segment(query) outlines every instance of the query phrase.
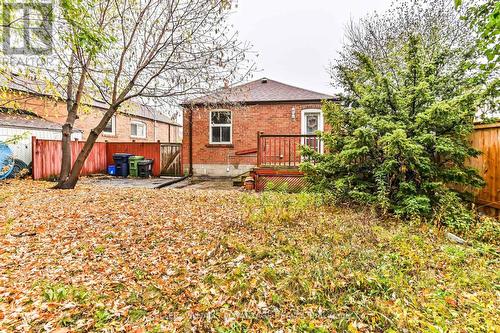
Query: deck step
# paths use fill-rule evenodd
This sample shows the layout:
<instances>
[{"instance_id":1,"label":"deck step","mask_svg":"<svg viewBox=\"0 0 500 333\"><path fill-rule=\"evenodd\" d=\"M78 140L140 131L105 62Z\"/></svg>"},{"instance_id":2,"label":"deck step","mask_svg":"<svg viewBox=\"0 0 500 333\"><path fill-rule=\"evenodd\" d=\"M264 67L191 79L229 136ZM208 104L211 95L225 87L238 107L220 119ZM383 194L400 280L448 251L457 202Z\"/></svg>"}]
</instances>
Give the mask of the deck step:
<instances>
[{"instance_id":1,"label":"deck step","mask_svg":"<svg viewBox=\"0 0 500 333\"><path fill-rule=\"evenodd\" d=\"M248 171L232 178L233 186L238 187L240 187L244 185L244 182L246 178L250 175L250 172Z\"/></svg>"}]
</instances>

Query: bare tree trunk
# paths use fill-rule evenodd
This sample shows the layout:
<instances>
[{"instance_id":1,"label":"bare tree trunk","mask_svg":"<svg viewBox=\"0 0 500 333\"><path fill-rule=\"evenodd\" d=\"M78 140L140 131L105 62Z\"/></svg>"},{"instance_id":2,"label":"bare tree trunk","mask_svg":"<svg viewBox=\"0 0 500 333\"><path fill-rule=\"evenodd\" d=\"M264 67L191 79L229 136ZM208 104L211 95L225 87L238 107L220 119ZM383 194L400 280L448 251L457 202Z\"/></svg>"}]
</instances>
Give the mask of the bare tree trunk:
<instances>
[{"instance_id":1,"label":"bare tree trunk","mask_svg":"<svg viewBox=\"0 0 500 333\"><path fill-rule=\"evenodd\" d=\"M65 123L62 128L62 155L61 166L58 185L65 181L69 175L71 168L71 135L74 123L74 117L72 117L73 103L72 99L73 97L73 79L75 58L74 53L70 60L68 71L68 77L66 102L67 116Z\"/></svg>"},{"instance_id":2,"label":"bare tree trunk","mask_svg":"<svg viewBox=\"0 0 500 333\"><path fill-rule=\"evenodd\" d=\"M98 135L94 129L90 133L87 139L83 148L80 152L72 168L68 178L63 182L59 184L56 188L61 189L74 189L79 178L80 173L83 167L85 162L89 155L98 137Z\"/></svg>"},{"instance_id":3,"label":"bare tree trunk","mask_svg":"<svg viewBox=\"0 0 500 333\"><path fill-rule=\"evenodd\" d=\"M76 112L76 108L72 107L68 114L66 121L62 128L62 154L61 169L59 177L59 184L65 181L68 177L70 173L71 169L71 161L72 157L71 146L71 136L73 129L74 123L77 118Z\"/></svg>"},{"instance_id":4,"label":"bare tree trunk","mask_svg":"<svg viewBox=\"0 0 500 333\"><path fill-rule=\"evenodd\" d=\"M108 122L114 114L116 110L116 107L111 107L105 114L96 128L92 129L83 147L74 163L68 178L63 182L62 182L54 188L61 189L74 189L79 178L80 173L83 167L86 160L90 154L95 143L100 134Z\"/></svg>"},{"instance_id":5,"label":"bare tree trunk","mask_svg":"<svg viewBox=\"0 0 500 333\"><path fill-rule=\"evenodd\" d=\"M83 93L87 70L86 63L84 66L81 73L79 83L78 83L75 100L73 100L73 78L74 70L73 65L76 58L72 57L71 62L71 66L68 77L67 102L67 116L66 121L62 128L62 152L61 167L58 184L53 188L62 188L63 183L68 179L71 169L72 158L71 145L71 136L76 119L78 119L78 109Z\"/></svg>"}]
</instances>

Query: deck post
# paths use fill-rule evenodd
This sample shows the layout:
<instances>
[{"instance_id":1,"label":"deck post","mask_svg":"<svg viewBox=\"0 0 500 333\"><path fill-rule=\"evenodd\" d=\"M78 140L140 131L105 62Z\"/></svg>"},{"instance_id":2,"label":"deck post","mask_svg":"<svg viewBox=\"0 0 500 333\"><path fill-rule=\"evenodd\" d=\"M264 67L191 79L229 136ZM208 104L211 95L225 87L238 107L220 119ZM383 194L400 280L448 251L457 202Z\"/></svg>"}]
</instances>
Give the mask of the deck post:
<instances>
[{"instance_id":1,"label":"deck post","mask_svg":"<svg viewBox=\"0 0 500 333\"><path fill-rule=\"evenodd\" d=\"M262 132L261 131L257 131L257 167L260 167L261 163L261 136Z\"/></svg>"}]
</instances>

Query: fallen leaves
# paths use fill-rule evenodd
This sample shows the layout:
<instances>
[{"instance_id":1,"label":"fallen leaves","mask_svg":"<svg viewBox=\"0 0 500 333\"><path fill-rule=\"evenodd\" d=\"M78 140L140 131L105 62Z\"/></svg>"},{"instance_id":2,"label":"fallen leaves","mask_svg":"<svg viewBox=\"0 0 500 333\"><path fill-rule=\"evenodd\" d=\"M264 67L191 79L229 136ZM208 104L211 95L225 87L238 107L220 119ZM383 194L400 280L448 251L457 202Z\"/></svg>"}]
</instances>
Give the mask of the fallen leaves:
<instances>
[{"instance_id":1,"label":"fallen leaves","mask_svg":"<svg viewBox=\"0 0 500 333\"><path fill-rule=\"evenodd\" d=\"M100 331L154 332L175 331L259 332L402 331L421 331L432 327L437 330L484 329L495 330L498 320L499 293L495 290L495 273L498 269L497 247L480 242L474 248L451 244L434 229L414 227L378 220L368 212L320 206L315 196L276 194L257 196L225 191L119 189L82 185L73 191L48 190L49 184L29 181L12 181L0 186L0 245L0 327L6 331L77 332ZM13 237L22 233L37 233L29 237Z\"/></svg>"},{"instance_id":2,"label":"fallen leaves","mask_svg":"<svg viewBox=\"0 0 500 333\"><path fill-rule=\"evenodd\" d=\"M68 333L71 331L67 328L58 328L54 330L53 329L52 333Z\"/></svg>"}]
</instances>

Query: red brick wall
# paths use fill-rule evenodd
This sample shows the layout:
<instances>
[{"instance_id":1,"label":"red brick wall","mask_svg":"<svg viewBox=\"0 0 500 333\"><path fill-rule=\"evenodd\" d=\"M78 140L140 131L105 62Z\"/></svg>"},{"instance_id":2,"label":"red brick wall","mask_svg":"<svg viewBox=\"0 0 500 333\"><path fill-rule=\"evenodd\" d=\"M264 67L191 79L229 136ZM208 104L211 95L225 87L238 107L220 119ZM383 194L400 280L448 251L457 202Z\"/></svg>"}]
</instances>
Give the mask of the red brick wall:
<instances>
[{"instance_id":1,"label":"red brick wall","mask_svg":"<svg viewBox=\"0 0 500 333\"><path fill-rule=\"evenodd\" d=\"M262 131L266 134L301 134L301 110L306 109L321 109L321 104L275 103L277 104L263 104L226 108L232 111L232 146L223 146L209 145L209 112L213 109L199 108L193 109L193 165L200 164L231 164L256 165L256 155L236 156L235 152L243 150L257 148L257 132ZM189 167L189 109L184 109L183 148L183 164L185 169ZM296 110L295 120L292 119L292 107Z\"/></svg>"},{"instance_id":2,"label":"red brick wall","mask_svg":"<svg viewBox=\"0 0 500 333\"><path fill-rule=\"evenodd\" d=\"M155 124L152 120L136 117L132 117L126 114L121 113L116 115L116 119L115 124L116 124L115 135L101 134L100 139L112 142L129 142L133 140L137 142L154 142L159 140L162 142L179 142L180 138L175 136L174 133L179 130L180 127L158 122L156 124L156 140L155 139L154 129ZM139 121L145 123L147 128L147 134L146 138L139 138L131 137L131 121ZM79 124L85 124L85 126L89 126L89 124L94 124L94 127L100 119L94 119L98 115L95 114L91 115L83 115L75 125L79 128ZM84 138L86 135L87 131L84 132Z\"/></svg>"},{"instance_id":3,"label":"red brick wall","mask_svg":"<svg viewBox=\"0 0 500 333\"><path fill-rule=\"evenodd\" d=\"M100 134L98 141L123 142L129 142L133 140L140 142L153 142L158 140L165 142L179 142L181 138L180 133L180 127L158 122L156 124L156 140L154 133L154 121L145 118L135 117L122 113L116 114L116 126L115 135ZM67 111L65 102L60 101L56 101L45 98L19 93L11 93L4 97L0 100L5 107L17 108L33 112L45 119L51 121L61 124L65 123ZM101 119L103 111L102 109L90 107L85 107L79 114L79 118L75 123L76 128L83 131L83 139L85 140L92 129L98 124ZM140 121L146 123L147 129L147 136L145 139L133 138L130 136L131 130L131 120Z\"/></svg>"}]
</instances>

